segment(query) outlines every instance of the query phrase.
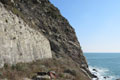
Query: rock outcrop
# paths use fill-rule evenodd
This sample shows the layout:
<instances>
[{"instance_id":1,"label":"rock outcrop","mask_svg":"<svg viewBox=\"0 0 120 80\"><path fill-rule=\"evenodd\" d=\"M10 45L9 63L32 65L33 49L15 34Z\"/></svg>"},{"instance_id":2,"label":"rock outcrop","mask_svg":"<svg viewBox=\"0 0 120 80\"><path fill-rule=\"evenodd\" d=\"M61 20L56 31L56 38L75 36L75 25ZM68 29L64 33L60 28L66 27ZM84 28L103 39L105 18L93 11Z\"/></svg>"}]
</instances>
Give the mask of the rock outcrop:
<instances>
[{"instance_id":1,"label":"rock outcrop","mask_svg":"<svg viewBox=\"0 0 120 80\"><path fill-rule=\"evenodd\" d=\"M64 67L70 69L70 73L72 70L75 75L75 71L79 77L80 78L75 80L90 80L92 76L92 75L88 69L88 65L86 60L81 49L80 44L78 41L74 30L69 23L64 17L62 17L58 9L52 5L49 1L50 0L0 0L1 1L5 8L0 4L0 46L1 44L0 49L1 59L0 57L1 64L8 63L27 62L40 59L46 58L50 58L53 56L54 61L60 61ZM74 74L69 74L72 75Z\"/></svg>"},{"instance_id":2,"label":"rock outcrop","mask_svg":"<svg viewBox=\"0 0 120 80\"><path fill-rule=\"evenodd\" d=\"M0 2L0 67L3 67L5 63L6 64L14 64L22 62L30 62L35 61L40 59L51 58L52 58L51 50L49 41L38 31L36 31L26 24L22 19L18 17L14 14L11 12L6 10Z\"/></svg>"}]
</instances>

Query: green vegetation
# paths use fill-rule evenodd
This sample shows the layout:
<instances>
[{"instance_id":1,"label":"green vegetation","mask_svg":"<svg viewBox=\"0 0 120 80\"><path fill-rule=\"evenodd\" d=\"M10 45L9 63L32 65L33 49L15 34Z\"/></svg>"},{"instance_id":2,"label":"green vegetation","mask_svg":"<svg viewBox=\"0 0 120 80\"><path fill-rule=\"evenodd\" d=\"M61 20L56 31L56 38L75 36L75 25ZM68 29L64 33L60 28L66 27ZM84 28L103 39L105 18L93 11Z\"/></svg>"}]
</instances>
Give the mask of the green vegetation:
<instances>
[{"instance_id":1,"label":"green vegetation","mask_svg":"<svg viewBox=\"0 0 120 80\"><path fill-rule=\"evenodd\" d=\"M19 17L21 17L24 21L25 19L24 20L25 17L24 16L18 9L13 7L14 8L10 8L13 9L11 11Z\"/></svg>"}]
</instances>

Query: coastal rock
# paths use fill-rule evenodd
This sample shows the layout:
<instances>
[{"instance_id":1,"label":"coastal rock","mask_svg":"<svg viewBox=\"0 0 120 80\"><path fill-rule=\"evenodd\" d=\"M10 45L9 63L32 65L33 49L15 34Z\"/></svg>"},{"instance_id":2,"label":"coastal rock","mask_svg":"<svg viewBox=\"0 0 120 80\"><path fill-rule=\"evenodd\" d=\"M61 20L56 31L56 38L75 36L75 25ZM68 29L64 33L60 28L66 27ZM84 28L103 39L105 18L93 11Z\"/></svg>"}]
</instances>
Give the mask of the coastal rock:
<instances>
[{"instance_id":1,"label":"coastal rock","mask_svg":"<svg viewBox=\"0 0 120 80\"><path fill-rule=\"evenodd\" d=\"M50 45L50 44L47 38L43 36L40 32L33 29L29 26L20 18L15 15L11 12L6 10L2 4L0 2L0 67L3 67L5 63L6 64L14 64L22 62L30 62L35 61L40 59L51 58L52 58L51 50Z\"/></svg>"},{"instance_id":2,"label":"coastal rock","mask_svg":"<svg viewBox=\"0 0 120 80\"><path fill-rule=\"evenodd\" d=\"M93 69L93 71L98 72L96 69Z\"/></svg>"},{"instance_id":3,"label":"coastal rock","mask_svg":"<svg viewBox=\"0 0 120 80\"><path fill-rule=\"evenodd\" d=\"M1 47L4 51L2 51L0 60L2 64L6 63L10 63L25 62L32 61L38 59L53 58L55 66L56 66L58 70L58 67L62 68L61 70L67 69L71 69L75 71L80 80L91 80L92 76L93 77L90 71L89 71L87 62L84 56L79 42L76 36L75 30L74 29L65 18L61 15L59 10L50 3L49 0L12 0L15 2L13 2L10 0L0 0L4 5L6 9L3 10L6 11L7 9L7 13L4 13L5 16L4 21L2 19L1 23L2 21L1 25L5 24L5 27L1 27L2 29L0 30L3 36L0 38L3 39L1 43L3 46L3 42L7 44L8 47ZM7 58L3 56L5 55L6 53L9 57ZM15 16L11 17L10 16L12 15L11 14ZM3 52L5 53L4 55L3 54L2 56ZM74 74L73 77L76 77ZM65 79L60 79L63 80L67 80ZM3 9L1 8L0 8L1 10ZM9 19L8 17L9 15Z\"/></svg>"},{"instance_id":4,"label":"coastal rock","mask_svg":"<svg viewBox=\"0 0 120 80\"><path fill-rule=\"evenodd\" d=\"M104 79L111 78L109 76L105 76Z\"/></svg>"}]
</instances>

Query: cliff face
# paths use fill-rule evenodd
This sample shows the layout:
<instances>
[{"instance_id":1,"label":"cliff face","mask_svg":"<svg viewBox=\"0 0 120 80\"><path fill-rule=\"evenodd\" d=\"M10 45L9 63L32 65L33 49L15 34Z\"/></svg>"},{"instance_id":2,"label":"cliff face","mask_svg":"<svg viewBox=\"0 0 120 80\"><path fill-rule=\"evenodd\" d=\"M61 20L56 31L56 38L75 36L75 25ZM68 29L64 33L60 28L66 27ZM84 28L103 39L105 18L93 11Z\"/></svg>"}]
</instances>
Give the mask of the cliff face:
<instances>
[{"instance_id":1,"label":"cliff face","mask_svg":"<svg viewBox=\"0 0 120 80\"><path fill-rule=\"evenodd\" d=\"M52 58L51 50L49 42L39 31L36 31L28 26L21 18L19 18L11 12L9 12L5 9L1 3L0 4L0 67L3 67L5 63L6 64L14 64L22 62L30 62L35 61L39 59L48 58Z\"/></svg>"},{"instance_id":2,"label":"cliff face","mask_svg":"<svg viewBox=\"0 0 120 80\"><path fill-rule=\"evenodd\" d=\"M0 32L2 32L2 36L0 33L0 36L2 40L0 41L0 45L4 45L4 43L10 46L5 47L0 46L0 48L4 48L2 52L0 54L9 54L10 58L10 62L25 62L39 59L46 58L51 58L51 51L52 53L54 61L59 61L64 63L61 65L65 65L70 68L75 70L79 75L81 78L76 80L90 80L91 78L91 73L89 72L87 63L85 58L83 55L80 45L78 41L74 30L65 18L61 16L61 15L58 9L51 4L48 0L0 0L4 5L7 10L12 12L7 12L4 8L3 11L1 7L0 16L2 18L0 21ZM14 56L16 56L19 58L14 58ZM5 16L1 14L5 14L7 16ZM0 56L3 57L0 59L4 58L4 56ZM11 55L14 55L12 58ZM49 43L50 41L50 45L49 47ZM50 49L51 46L51 50ZM42 56L43 54L43 58Z\"/></svg>"}]
</instances>

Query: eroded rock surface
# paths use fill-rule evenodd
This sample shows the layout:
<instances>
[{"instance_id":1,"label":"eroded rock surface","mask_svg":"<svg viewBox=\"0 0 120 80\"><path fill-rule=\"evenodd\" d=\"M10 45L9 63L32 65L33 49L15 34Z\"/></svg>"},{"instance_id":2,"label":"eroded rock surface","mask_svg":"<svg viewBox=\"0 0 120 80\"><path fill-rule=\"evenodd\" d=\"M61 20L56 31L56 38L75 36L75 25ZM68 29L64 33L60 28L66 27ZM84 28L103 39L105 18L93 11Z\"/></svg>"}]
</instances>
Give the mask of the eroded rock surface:
<instances>
[{"instance_id":1,"label":"eroded rock surface","mask_svg":"<svg viewBox=\"0 0 120 80\"><path fill-rule=\"evenodd\" d=\"M19 62L29 62L34 61L39 59L52 58L51 50L49 42L40 32L33 29L29 26L20 18L15 15L11 12L6 10L0 2L0 67L4 67L3 66L5 63L10 64L15 64Z\"/></svg>"},{"instance_id":2,"label":"eroded rock surface","mask_svg":"<svg viewBox=\"0 0 120 80\"><path fill-rule=\"evenodd\" d=\"M75 73L77 73L78 77L74 76L76 79L74 80L91 80L92 76L88 68L88 65L86 60L81 49L80 44L77 39L75 31L66 19L61 15L59 10L50 3L49 0L0 0L4 5L7 10L12 12L9 12L9 14L6 10L7 14L7 15L11 15L16 14L13 16L19 16L12 19L14 17L10 17L10 20L6 20L6 17L8 17L8 16L4 16L4 18L2 18L2 25L6 26L6 24L11 26L12 28L9 27L7 30L5 27L1 27L1 31L3 36L1 36L3 40L0 40L2 44L7 42L8 47L0 47L3 48L3 52L6 53L0 57L2 57L1 60L2 62L6 62L9 60L16 63L17 60L17 62L24 61L30 61L43 58L50 58L51 56L50 47L51 47L52 54L53 56L54 64L51 64L58 68L55 64L58 63L60 67L60 65L64 66L64 68L62 66L61 69L66 69L74 70ZM7 58L5 54L9 55L8 54L13 56L15 58ZM22 27L21 28L20 25L26 22L26 24L22 25ZM14 27L13 26L17 24L20 26ZM15 47L11 49L11 44ZM22 54L26 54L23 56L18 56ZM14 25L10 25L10 21L12 21L11 23ZM28 48L26 48L26 45L29 45ZM64 77L63 79L59 79L61 80L65 80ZM50 46L49 48L49 43L50 41ZM8 53L6 52L10 52L11 50L11 53ZM14 55L18 57L17 58L15 57L14 56ZM19 52L20 53L15 53L15 52ZM40 56L43 55L44 55L44 57ZM5 15L6 13L2 13ZM7 33L7 37L6 35L5 33ZM35 47L37 44L37 48ZM23 19L24 21L20 20ZM4 50L8 49L7 50L7 51ZM17 18L20 17L19 19ZM43 35L40 34L42 33ZM29 56L32 55L34 56ZM28 59L25 58L27 57ZM25 60L20 60L23 59ZM39 40L39 44L38 42Z\"/></svg>"}]
</instances>

